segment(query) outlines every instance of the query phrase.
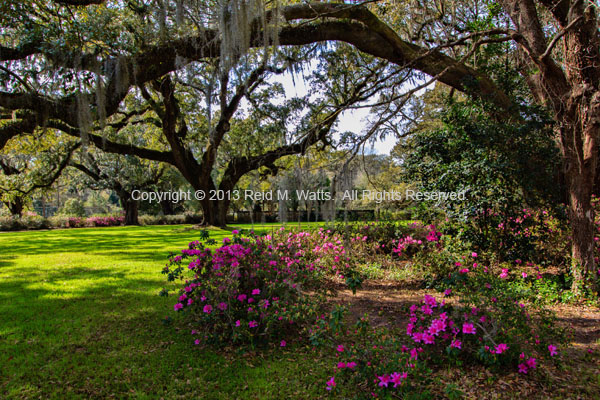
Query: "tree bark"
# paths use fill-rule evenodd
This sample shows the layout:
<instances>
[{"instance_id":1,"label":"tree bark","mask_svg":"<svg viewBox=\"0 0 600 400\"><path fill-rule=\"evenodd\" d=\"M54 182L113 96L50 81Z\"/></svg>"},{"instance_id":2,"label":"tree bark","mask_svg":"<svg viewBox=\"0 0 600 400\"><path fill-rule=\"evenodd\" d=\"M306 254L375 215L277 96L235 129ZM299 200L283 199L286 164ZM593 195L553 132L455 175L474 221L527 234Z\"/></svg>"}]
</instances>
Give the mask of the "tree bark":
<instances>
[{"instance_id":1,"label":"tree bark","mask_svg":"<svg viewBox=\"0 0 600 400\"><path fill-rule=\"evenodd\" d=\"M596 175L598 152L598 127L591 123L581 130L578 124L569 126L561 132L561 144L563 152L569 195L569 218L572 234L572 252L571 271L573 279L572 290L577 295L583 294L583 288L593 291L599 290L594 278L595 270L595 213L592 204L592 197ZM589 121L588 115L577 115L581 120Z\"/></svg>"},{"instance_id":2,"label":"tree bark","mask_svg":"<svg viewBox=\"0 0 600 400\"><path fill-rule=\"evenodd\" d=\"M128 226L135 225L139 225L139 218L138 220L139 212L139 202L132 199L130 193L120 193L119 196L121 205L125 212L125 219L124 224Z\"/></svg>"},{"instance_id":3,"label":"tree bark","mask_svg":"<svg viewBox=\"0 0 600 400\"><path fill-rule=\"evenodd\" d=\"M23 211L25 204L24 199L20 197L15 197L14 199L7 202L5 204L8 208L12 216L15 217L21 218L23 213Z\"/></svg>"}]
</instances>

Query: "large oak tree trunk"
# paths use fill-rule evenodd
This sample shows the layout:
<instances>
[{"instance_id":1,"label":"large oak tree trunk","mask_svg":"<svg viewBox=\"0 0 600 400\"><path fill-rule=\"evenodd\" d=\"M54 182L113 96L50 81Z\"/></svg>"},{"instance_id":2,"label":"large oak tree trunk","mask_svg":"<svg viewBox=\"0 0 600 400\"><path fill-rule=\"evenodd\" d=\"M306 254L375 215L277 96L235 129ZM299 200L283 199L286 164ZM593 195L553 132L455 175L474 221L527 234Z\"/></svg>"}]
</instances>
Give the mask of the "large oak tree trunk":
<instances>
[{"instance_id":1,"label":"large oak tree trunk","mask_svg":"<svg viewBox=\"0 0 600 400\"><path fill-rule=\"evenodd\" d=\"M13 217L22 217L23 212L25 204L23 198L19 197L15 197L14 199L5 203L9 209L10 212Z\"/></svg>"},{"instance_id":2,"label":"large oak tree trunk","mask_svg":"<svg viewBox=\"0 0 600 400\"><path fill-rule=\"evenodd\" d=\"M139 202L132 199L130 194L126 193L127 194L119 195L120 199L121 205L125 212L125 220L124 225L139 225L139 218L138 220L139 212Z\"/></svg>"},{"instance_id":3,"label":"large oak tree trunk","mask_svg":"<svg viewBox=\"0 0 600 400\"><path fill-rule=\"evenodd\" d=\"M581 295L584 288L594 291L598 289L595 283L595 235L596 231L594 210L592 206L592 197L596 175L598 152L597 146L598 134L598 127L593 122L581 128L581 124L570 124L561 131L561 144L564 157L569 196L569 220L572 233L572 260L571 265L573 281L572 288L575 294ZM577 121L590 121L584 113L578 115Z\"/></svg>"},{"instance_id":4,"label":"large oak tree trunk","mask_svg":"<svg viewBox=\"0 0 600 400\"><path fill-rule=\"evenodd\" d=\"M206 199L200 202L203 212L204 220L204 224L208 225L217 226L222 228L227 226L227 214L230 204L230 200L226 199L222 200L214 200Z\"/></svg>"}]
</instances>

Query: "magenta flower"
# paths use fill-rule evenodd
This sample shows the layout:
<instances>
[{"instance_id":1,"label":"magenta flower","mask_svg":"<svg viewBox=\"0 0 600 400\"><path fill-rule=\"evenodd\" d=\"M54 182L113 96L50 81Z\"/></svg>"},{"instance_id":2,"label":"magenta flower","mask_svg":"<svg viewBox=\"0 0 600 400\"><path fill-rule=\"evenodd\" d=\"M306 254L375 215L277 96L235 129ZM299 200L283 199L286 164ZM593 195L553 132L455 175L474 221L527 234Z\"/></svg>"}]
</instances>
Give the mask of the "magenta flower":
<instances>
[{"instance_id":1,"label":"magenta flower","mask_svg":"<svg viewBox=\"0 0 600 400\"><path fill-rule=\"evenodd\" d=\"M537 365L536 364L536 359L534 358L529 358L526 362L528 368L533 369L535 369Z\"/></svg>"},{"instance_id":2,"label":"magenta flower","mask_svg":"<svg viewBox=\"0 0 600 400\"><path fill-rule=\"evenodd\" d=\"M457 340L453 340L450 345L451 348L454 348L461 349L461 341Z\"/></svg>"},{"instance_id":3,"label":"magenta flower","mask_svg":"<svg viewBox=\"0 0 600 400\"><path fill-rule=\"evenodd\" d=\"M510 347L503 343L501 343L497 345L494 351L497 354L501 354L510 348Z\"/></svg>"},{"instance_id":4,"label":"magenta flower","mask_svg":"<svg viewBox=\"0 0 600 400\"><path fill-rule=\"evenodd\" d=\"M474 259L475 258L479 255L475 252L472 252L471 255Z\"/></svg>"},{"instance_id":5,"label":"magenta flower","mask_svg":"<svg viewBox=\"0 0 600 400\"><path fill-rule=\"evenodd\" d=\"M286 347L286 342L285 340L281 340L280 345L280 347Z\"/></svg>"},{"instance_id":6,"label":"magenta flower","mask_svg":"<svg viewBox=\"0 0 600 400\"><path fill-rule=\"evenodd\" d=\"M219 302L218 308L223 311L227 309L228 305L226 303L222 302L220 304Z\"/></svg>"},{"instance_id":7,"label":"magenta flower","mask_svg":"<svg viewBox=\"0 0 600 400\"><path fill-rule=\"evenodd\" d=\"M249 322L249 327L252 328L257 327L258 325L257 321L253 320Z\"/></svg>"},{"instance_id":8,"label":"magenta flower","mask_svg":"<svg viewBox=\"0 0 600 400\"><path fill-rule=\"evenodd\" d=\"M432 335L438 335L438 333L444 331L446 328L446 323L444 320L440 319L435 319L437 320L433 320L429 329L429 333Z\"/></svg>"},{"instance_id":9,"label":"magenta flower","mask_svg":"<svg viewBox=\"0 0 600 400\"><path fill-rule=\"evenodd\" d=\"M509 274L508 276L508 269L504 268L503 267L501 274L498 276L502 279L504 279L508 278Z\"/></svg>"},{"instance_id":10,"label":"magenta flower","mask_svg":"<svg viewBox=\"0 0 600 400\"><path fill-rule=\"evenodd\" d=\"M259 295L261 293L260 289L257 288L251 291L253 292L250 294L255 295Z\"/></svg>"},{"instance_id":11,"label":"magenta flower","mask_svg":"<svg viewBox=\"0 0 600 400\"><path fill-rule=\"evenodd\" d=\"M527 374L528 370L527 366L524 364L522 363L518 365L518 372L520 373Z\"/></svg>"},{"instance_id":12,"label":"magenta flower","mask_svg":"<svg viewBox=\"0 0 600 400\"><path fill-rule=\"evenodd\" d=\"M388 385L390 382L390 377L387 375L382 375L384 376L379 376L377 377L379 380L380 381L378 385L381 387L388 387Z\"/></svg>"},{"instance_id":13,"label":"magenta flower","mask_svg":"<svg viewBox=\"0 0 600 400\"><path fill-rule=\"evenodd\" d=\"M245 301L247 297L247 295L243 294L241 294L237 296L237 299L241 302Z\"/></svg>"},{"instance_id":14,"label":"magenta flower","mask_svg":"<svg viewBox=\"0 0 600 400\"><path fill-rule=\"evenodd\" d=\"M236 328L237 327L240 327L241 325L241 321L239 320L238 319L235 323Z\"/></svg>"},{"instance_id":15,"label":"magenta flower","mask_svg":"<svg viewBox=\"0 0 600 400\"><path fill-rule=\"evenodd\" d=\"M212 312L213 307L210 305L205 305L203 309L203 312L209 314Z\"/></svg>"},{"instance_id":16,"label":"magenta flower","mask_svg":"<svg viewBox=\"0 0 600 400\"><path fill-rule=\"evenodd\" d=\"M416 348L412 348L414 349L411 349L410 354L411 359L415 359L415 361L418 357L418 352Z\"/></svg>"},{"instance_id":17,"label":"magenta flower","mask_svg":"<svg viewBox=\"0 0 600 400\"><path fill-rule=\"evenodd\" d=\"M476 329L472 323L463 323L462 332L465 334L474 334L476 333Z\"/></svg>"},{"instance_id":18,"label":"magenta flower","mask_svg":"<svg viewBox=\"0 0 600 400\"><path fill-rule=\"evenodd\" d=\"M195 345L199 345L200 344L200 340L198 339L197 339L194 341Z\"/></svg>"},{"instance_id":19,"label":"magenta flower","mask_svg":"<svg viewBox=\"0 0 600 400\"><path fill-rule=\"evenodd\" d=\"M356 367L357 366L356 362L351 361L346 364L346 367L352 369Z\"/></svg>"},{"instance_id":20,"label":"magenta flower","mask_svg":"<svg viewBox=\"0 0 600 400\"><path fill-rule=\"evenodd\" d=\"M174 310L177 311L183 308L183 304L182 303L178 303L174 305Z\"/></svg>"},{"instance_id":21,"label":"magenta flower","mask_svg":"<svg viewBox=\"0 0 600 400\"><path fill-rule=\"evenodd\" d=\"M405 372L401 374L397 372L395 372L390 375L390 382L394 384L394 388L401 385L403 380L406 379L407 375L407 373Z\"/></svg>"},{"instance_id":22,"label":"magenta flower","mask_svg":"<svg viewBox=\"0 0 600 400\"><path fill-rule=\"evenodd\" d=\"M338 369L342 369L347 367L346 363L342 362L338 362L337 367Z\"/></svg>"},{"instance_id":23,"label":"magenta flower","mask_svg":"<svg viewBox=\"0 0 600 400\"><path fill-rule=\"evenodd\" d=\"M556 346L550 344L549 346L548 344L548 349L550 353L551 356L554 356L558 354Z\"/></svg>"},{"instance_id":24,"label":"magenta flower","mask_svg":"<svg viewBox=\"0 0 600 400\"><path fill-rule=\"evenodd\" d=\"M333 390L331 389L336 386L336 383L334 377L332 376L328 382L327 380L327 390L329 391Z\"/></svg>"},{"instance_id":25,"label":"magenta flower","mask_svg":"<svg viewBox=\"0 0 600 400\"><path fill-rule=\"evenodd\" d=\"M239 231L234 229L232 232L233 235L235 235L239 234Z\"/></svg>"},{"instance_id":26,"label":"magenta flower","mask_svg":"<svg viewBox=\"0 0 600 400\"><path fill-rule=\"evenodd\" d=\"M342 345L338 345L336 350L339 352L343 352L344 350L344 346Z\"/></svg>"}]
</instances>

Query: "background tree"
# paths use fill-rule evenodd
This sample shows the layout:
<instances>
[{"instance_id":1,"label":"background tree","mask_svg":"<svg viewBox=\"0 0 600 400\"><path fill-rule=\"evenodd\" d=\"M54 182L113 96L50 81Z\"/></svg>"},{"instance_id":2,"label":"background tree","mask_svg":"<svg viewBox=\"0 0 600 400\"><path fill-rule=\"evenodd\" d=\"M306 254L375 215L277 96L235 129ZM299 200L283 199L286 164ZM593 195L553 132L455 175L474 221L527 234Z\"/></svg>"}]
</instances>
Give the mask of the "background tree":
<instances>
[{"instance_id":1,"label":"background tree","mask_svg":"<svg viewBox=\"0 0 600 400\"><path fill-rule=\"evenodd\" d=\"M79 141L64 138L54 132L46 134L43 138L28 135L13 139L10 144L4 147L0 153L0 200L9 210L11 215L20 217L34 194L42 190L50 188L67 166L73 153L80 145Z\"/></svg>"},{"instance_id":2,"label":"background tree","mask_svg":"<svg viewBox=\"0 0 600 400\"><path fill-rule=\"evenodd\" d=\"M116 194L125 213L125 225L138 225L139 201L134 199L132 194L135 189L141 191L152 189L158 182L164 170L163 166L157 163L145 161L132 156L125 156L88 151L80 151L68 164L83 173L82 182L85 187L94 190L111 190Z\"/></svg>"}]
</instances>

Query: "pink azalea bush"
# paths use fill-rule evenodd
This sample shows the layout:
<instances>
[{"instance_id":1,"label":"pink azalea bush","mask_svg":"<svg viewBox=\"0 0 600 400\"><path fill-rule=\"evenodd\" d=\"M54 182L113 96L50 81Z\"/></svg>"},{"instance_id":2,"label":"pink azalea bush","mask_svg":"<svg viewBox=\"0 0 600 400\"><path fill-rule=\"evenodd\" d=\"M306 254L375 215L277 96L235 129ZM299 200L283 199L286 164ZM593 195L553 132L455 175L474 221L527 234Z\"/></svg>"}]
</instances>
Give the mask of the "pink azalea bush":
<instances>
[{"instance_id":1,"label":"pink azalea bush","mask_svg":"<svg viewBox=\"0 0 600 400\"><path fill-rule=\"evenodd\" d=\"M449 302L443 298L425 295L421 302L412 305L409 310L407 327L403 335L394 334L382 328L371 329L365 319L358 321L350 335L335 338L331 344L338 359L332 367L334 374L323 384L326 391L336 391L343 387L349 387L371 398L401 398L411 393L423 393L423 384L431 379L432 367L470 363L482 364L499 372L512 372L526 375L535 373L540 364L548 362L558 363L560 350L566 341L562 331L556 328L553 316L542 309L535 309L518 301L518 296L502 281L490 274L478 272L462 275L463 284L454 288L459 297L458 302Z\"/></svg>"},{"instance_id":2,"label":"pink azalea bush","mask_svg":"<svg viewBox=\"0 0 600 400\"><path fill-rule=\"evenodd\" d=\"M113 226L119 226L124 223L125 217L123 216L94 216L86 219L85 221L85 225L90 227Z\"/></svg>"},{"instance_id":3,"label":"pink azalea bush","mask_svg":"<svg viewBox=\"0 0 600 400\"><path fill-rule=\"evenodd\" d=\"M244 238L237 232L232 240L225 239L223 245L213 250L205 247L199 242L193 242L178 255L173 255L163 271L170 281L183 280L173 310L186 314L190 318L195 337L204 342L269 342L285 343L284 338L302 331L305 326L316 319L326 291L321 283L323 268L306 261L294 247L273 241L271 237L258 237Z\"/></svg>"}]
</instances>

